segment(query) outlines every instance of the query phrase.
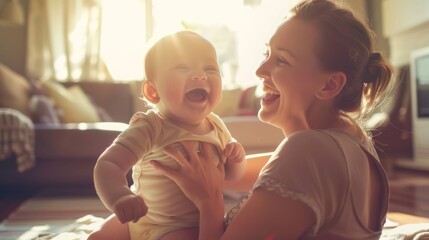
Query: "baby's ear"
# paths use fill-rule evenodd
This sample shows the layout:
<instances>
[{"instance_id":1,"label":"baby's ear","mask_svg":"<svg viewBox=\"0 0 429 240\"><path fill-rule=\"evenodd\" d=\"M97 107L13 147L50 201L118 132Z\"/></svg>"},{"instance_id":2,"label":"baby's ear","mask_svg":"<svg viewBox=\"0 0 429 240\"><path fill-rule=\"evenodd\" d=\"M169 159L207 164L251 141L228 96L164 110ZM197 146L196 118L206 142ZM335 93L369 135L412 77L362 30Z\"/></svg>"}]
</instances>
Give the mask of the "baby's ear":
<instances>
[{"instance_id":1,"label":"baby's ear","mask_svg":"<svg viewBox=\"0 0 429 240\"><path fill-rule=\"evenodd\" d=\"M160 99L156 89L154 85L151 81L145 80L142 85L141 90L144 97L146 99L150 102L154 104L156 104L158 103Z\"/></svg>"},{"instance_id":2,"label":"baby's ear","mask_svg":"<svg viewBox=\"0 0 429 240\"><path fill-rule=\"evenodd\" d=\"M335 72L330 75L330 76L325 83L325 84L324 88L319 91L316 96L320 99L328 99L335 98L341 91L345 84L347 80L347 76L342 72Z\"/></svg>"}]
</instances>

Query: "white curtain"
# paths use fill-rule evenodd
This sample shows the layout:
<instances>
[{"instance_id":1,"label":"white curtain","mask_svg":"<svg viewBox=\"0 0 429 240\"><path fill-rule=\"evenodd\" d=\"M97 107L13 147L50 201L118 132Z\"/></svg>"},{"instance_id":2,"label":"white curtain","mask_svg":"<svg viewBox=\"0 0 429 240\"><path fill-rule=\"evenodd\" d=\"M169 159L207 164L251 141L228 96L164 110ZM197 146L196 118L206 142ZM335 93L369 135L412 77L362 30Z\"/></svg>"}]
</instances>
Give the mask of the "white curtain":
<instances>
[{"instance_id":1,"label":"white curtain","mask_svg":"<svg viewBox=\"0 0 429 240\"><path fill-rule=\"evenodd\" d=\"M36 1L29 1L28 32L28 43L27 72L28 76L34 79L54 79L62 81L71 80L75 81L86 80L101 80L112 79L100 56L100 45L102 10L99 1L91 0L38 0Z\"/></svg>"},{"instance_id":2,"label":"white curtain","mask_svg":"<svg viewBox=\"0 0 429 240\"><path fill-rule=\"evenodd\" d=\"M29 0L27 75L35 79L54 79L62 81L101 80L141 80L143 76L143 64L144 48L147 41L153 34L160 34L185 25L198 28L202 34L212 41L217 49L220 63L224 71L224 83L244 87L260 83L254 73L263 58L262 54L271 31L276 28L292 3L300 0L260 0L246 6L243 0L183 0L177 1L165 0Z\"/></svg>"}]
</instances>

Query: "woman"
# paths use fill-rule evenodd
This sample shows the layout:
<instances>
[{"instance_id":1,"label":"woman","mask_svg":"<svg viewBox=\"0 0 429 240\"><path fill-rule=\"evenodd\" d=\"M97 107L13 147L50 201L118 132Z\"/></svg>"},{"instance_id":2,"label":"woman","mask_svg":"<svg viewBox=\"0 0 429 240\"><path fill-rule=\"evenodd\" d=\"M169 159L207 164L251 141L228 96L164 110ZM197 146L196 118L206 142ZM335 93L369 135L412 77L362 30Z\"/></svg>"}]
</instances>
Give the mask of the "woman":
<instances>
[{"instance_id":1,"label":"woman","mask_svg":"<svg viewBox=\"0 0 429 240\"><path fill-rule=\"evenodd\" d=\"M192 151L187 142L183 144L188 151L186 157L171 148L166 151L181 164L180 170L172 170L153 161L153 166L176 182L200 210L200 239L379 239L386 215L388 200L388 182L373 145L368 135L359 123L375 105L389 85L392 70L379 53L374 51L373 40L370 30L347 10L338 7L328 0L306 0L297 4L267 43L267 57L255 73L261 78L265 92L259 113L260 119L281 129L286 137L263 167L247 198L229 212L224 226L222 196L222 186L216 183L223 173L222 166L215 168L206 163L213 153L204 144L199 154ZM243 187L255 177L255 165L265 163L267 158L261 157L255 160L249 160L247 175L240 183Z\"/></svg>"}]
</instances>

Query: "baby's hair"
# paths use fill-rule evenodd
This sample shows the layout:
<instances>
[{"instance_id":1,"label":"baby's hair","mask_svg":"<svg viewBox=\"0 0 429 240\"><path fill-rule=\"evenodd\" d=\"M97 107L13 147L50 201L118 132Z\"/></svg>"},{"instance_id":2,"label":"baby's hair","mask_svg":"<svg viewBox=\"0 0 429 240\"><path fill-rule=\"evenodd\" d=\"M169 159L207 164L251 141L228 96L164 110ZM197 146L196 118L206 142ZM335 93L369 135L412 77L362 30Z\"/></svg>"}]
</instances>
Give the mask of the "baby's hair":
<instances>
[{"instance_id":1,"label":"baby's hair","mask_svg":"<svg viewBox=\"0 0 429 240\"><path fill-rule=\"evenodd\" d=\"M373 110L380 99L387 93L387 89L393 72L392 68L383 57L381 53L374 50L374 34L367 25L354 16L352 12L346 9L339 7L328 0L307 0L299 3L292 9L288 18L297 19L310 22L316 25L320 33L321 39L316 49L316 53L323 67L329 71L342 71L347 77L346 84L336 99L336 105L339 111L349 114L353 114L361 118L369 116L369 113Z\"/></svg>"},{"instance_id":2,"label":"baby's hair","mask_svg":"<svg viewBox=\"0 0 429 240\"><path fill-rule=\"evenodd\" d=\"M180 47L181 43L187 39L187 37L197 37L206 42L210 45L213 46L208 40L196 32L189 30L181 30L159 37L154 37L148 42L144 62L145 80L151 80L155 78L155 72L154 70L159 59L164 55L162 54L165 50L166 46L170 47L175 46Z\"/></svg>"}]
</instances>

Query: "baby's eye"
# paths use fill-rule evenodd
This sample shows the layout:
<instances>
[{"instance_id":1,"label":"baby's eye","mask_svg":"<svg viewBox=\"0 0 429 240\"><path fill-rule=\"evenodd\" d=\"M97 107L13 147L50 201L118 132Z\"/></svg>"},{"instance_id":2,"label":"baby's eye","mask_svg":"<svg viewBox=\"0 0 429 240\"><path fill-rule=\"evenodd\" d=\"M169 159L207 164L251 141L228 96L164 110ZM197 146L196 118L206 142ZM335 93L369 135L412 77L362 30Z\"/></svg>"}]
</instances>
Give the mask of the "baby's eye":
<instances>
[{"instance_id":1,"label":"baby's eye","mask_svg":"<svg viewBox=\"0 0 429 240\"><path fill-rule=\"evenodd\" d=\"M217 68L214 66L207 66L203 69L206 71L210 73L217 73L218 72L218 68Z\"/></svg>"},{"instance_id":2,"label":"baby's eye","mask_svg":"<svg viewBox=\"0 0 429 240\"><path fill-rule=\"evenodd\" d=\"M180 64L176 66L175 69L182 70L187 70L190 68L185 64Z\"/></svg>"}]
</instances>

